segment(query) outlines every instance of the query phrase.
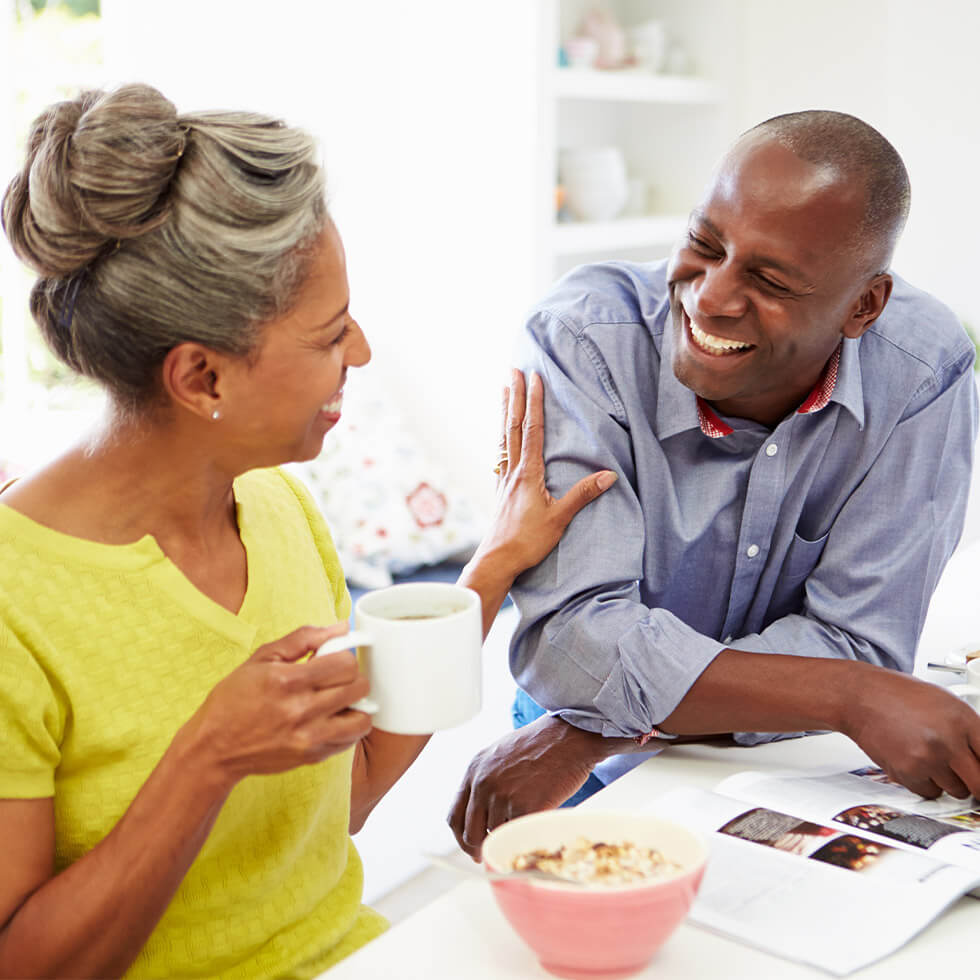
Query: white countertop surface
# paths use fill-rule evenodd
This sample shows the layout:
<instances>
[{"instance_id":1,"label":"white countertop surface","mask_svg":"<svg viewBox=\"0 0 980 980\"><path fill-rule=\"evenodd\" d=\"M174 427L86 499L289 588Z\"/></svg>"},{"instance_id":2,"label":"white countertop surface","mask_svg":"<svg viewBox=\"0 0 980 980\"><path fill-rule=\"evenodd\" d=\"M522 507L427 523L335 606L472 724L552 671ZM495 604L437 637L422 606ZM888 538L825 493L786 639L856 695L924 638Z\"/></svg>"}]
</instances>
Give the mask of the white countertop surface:
<instances>
[{"instance_id":1,"label":"white countertop surface","mask_svg":"<svg viewBox=\"0 0 980 980\"><path fill-rule=\"evenodd\" d=\"M499 912L488 884L468 880L426 905L323 976L333 980L503 980L549 977ZM855 768L868 760L852 741L839 734L825 734L749 748L690 745L673 746L638 767L582 805L603 808L632 808L678 786L712 787L729 774L750 769L759 771L826 767ZM815 968L790 962L687 923L680 927L645 970L636 975L641 980L738 980L792 980L831 976ZM980 900L963 898L895 954L849 976L862 980L923 980L931 976L952 976L954 971L975 969L980 922Z\"/></svg>"}]
</instances>

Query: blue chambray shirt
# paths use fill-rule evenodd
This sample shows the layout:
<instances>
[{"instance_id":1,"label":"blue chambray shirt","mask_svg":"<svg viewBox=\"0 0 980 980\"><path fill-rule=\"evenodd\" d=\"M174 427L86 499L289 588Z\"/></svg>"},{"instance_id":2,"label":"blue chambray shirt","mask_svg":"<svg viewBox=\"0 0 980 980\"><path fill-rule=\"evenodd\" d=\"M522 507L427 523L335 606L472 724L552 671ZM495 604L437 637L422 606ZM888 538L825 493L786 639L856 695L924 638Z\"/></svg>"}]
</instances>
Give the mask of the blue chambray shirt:
<instances>
[{"instance_id":1,"label":"blue chambray shirt","mask_svg":"<svg viewBox=\"0 0 980 980\"><path fill-rule=\"evenodd\" d=\"M578 514L553 553L520 578L511 592L521 616L509 652L517 683L545 708L578 727L610 736L639 737L668 716L721 649L853 659L910 672L931 594L962 530L977 429L977 394L972 369L975 349L950 309L897 277L886 310L859 340L843 340L836 384L827 406L809 414L791 413L773 429L752 421L720 416L733 433L712 439L700 429L696 396L677 381L671 369L666 263L609 262L576 268L532 311L521 342L519 365L539 372L545 383L545 451L549 489L557 496L594 469L610 468L621 476L616 485ZM741 732L737 740L750 745L774 736Z\"/></svg>"}]
</instances>

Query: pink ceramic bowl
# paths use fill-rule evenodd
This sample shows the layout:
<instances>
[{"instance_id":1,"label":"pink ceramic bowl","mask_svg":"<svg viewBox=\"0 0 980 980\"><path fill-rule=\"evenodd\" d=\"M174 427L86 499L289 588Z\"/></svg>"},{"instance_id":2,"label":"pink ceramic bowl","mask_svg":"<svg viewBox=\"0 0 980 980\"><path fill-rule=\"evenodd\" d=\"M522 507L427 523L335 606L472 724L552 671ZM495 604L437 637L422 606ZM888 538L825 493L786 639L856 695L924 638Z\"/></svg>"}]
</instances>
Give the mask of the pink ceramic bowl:
<instances>
[{"instance_id":1,"label":"pink ceramic bowl","mask_svg":"<svg viewBox=\"0 0 980 980\"><path fill-rule=\"evenodd\" d=\"M490 882L498 905L519 936L531 947L545 971L574 980L626 977L642 970L686 916L703 877L708 851L702 837L681 825L643 813L606 811L577 808L546 811L518 818L495 829L483 843L483 861L491 871L508 871L515 855L539 848L555 849L584 837L593 842L625 843L654 848L681 867L676 873L640 884L584 886L524 878Z\"/></svg>"}]
</instances>

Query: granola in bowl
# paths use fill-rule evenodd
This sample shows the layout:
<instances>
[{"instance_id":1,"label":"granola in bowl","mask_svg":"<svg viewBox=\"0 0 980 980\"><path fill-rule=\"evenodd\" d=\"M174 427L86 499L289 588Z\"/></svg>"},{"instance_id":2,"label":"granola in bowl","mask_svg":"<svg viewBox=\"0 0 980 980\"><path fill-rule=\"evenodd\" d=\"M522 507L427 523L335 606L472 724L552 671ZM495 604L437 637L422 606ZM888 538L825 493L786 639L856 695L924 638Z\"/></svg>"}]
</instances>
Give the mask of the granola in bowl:
<instances>
[{"instance_id":1,"label":"granola in bowl","mask_svg":"<svg viewBox=\"0 0 980 980\"><path fill-rule=\"evenodd\" d=\"M511 862L513 870L537 869L568 880L586 884L607 885L622 885L635 884L671 875L681 870L681 865L669 860L658 849L639 846L631 842L614 843L596 842L580 836L573 845L563 845L556 850L538 849L518 854Z\"/></svg>"}]
</instances>

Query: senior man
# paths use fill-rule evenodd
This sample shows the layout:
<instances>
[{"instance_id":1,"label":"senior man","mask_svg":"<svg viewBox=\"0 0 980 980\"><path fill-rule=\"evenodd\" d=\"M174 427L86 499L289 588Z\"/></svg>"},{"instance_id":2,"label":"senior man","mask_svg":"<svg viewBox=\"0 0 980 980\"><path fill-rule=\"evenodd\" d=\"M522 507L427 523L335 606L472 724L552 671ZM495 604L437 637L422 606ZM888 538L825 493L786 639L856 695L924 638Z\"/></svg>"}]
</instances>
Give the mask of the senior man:
<instances>
[{"instance_id":1,"label":"senior man","mask_svg":"<svg viewBox=\"0 0 980 980\"><path fill-rule=\"evenodd\" d=\"M521 618L511 646L511 668L521 688L516 709L536 718L475 756L449 816L460 845L475 858L489 829L523 813L555 806L604 784L670 738L724 736L744 745L814 729L843 731L897 780L924 796L980 794L980 716L947 691L909 676L930 596L962 530L977 427L973 345L948 307L888 271L909 207L908 173L895 149L872 126L841 112L809 111L772 118L743 135L722 160L669 263L600 263L573 270L536 309L526 325L526 367L542 374L547 392L545 443L549 481L560 491L596 468L617 471L618 485L577 516L557 548L512 590Z\"/></svg>"}]
</instances>

